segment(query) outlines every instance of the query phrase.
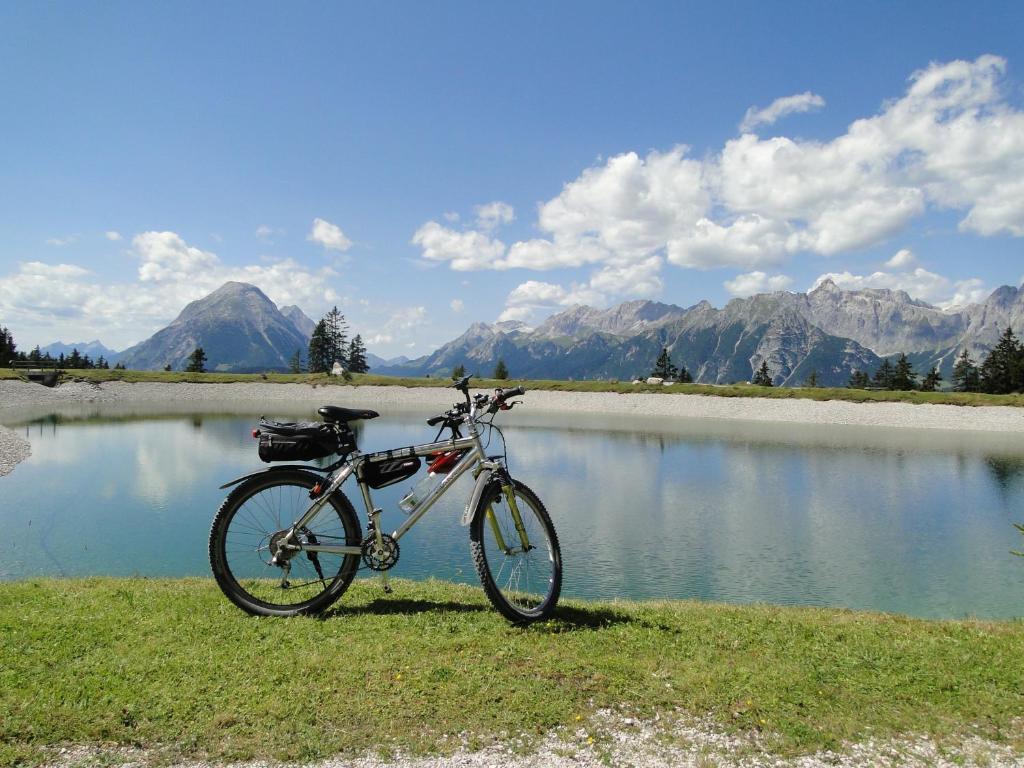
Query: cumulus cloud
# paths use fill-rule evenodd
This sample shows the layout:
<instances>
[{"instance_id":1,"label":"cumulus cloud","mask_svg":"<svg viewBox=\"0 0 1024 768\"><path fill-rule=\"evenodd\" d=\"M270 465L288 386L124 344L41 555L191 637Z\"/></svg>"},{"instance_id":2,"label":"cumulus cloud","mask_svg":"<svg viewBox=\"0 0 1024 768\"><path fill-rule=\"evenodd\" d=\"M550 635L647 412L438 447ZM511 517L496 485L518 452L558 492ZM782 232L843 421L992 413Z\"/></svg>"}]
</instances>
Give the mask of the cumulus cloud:
<instances>
[{"instance_id":1,"label":"cumulus cloud","mask_svg":"<svg viewBox=\"0 0 1024 768\"><path fill-rule=\"evenodd\" d=\"M759 125L770 125L787 115L797 113L804 113L815 109L819 109L825 106L825 100L820 96L808 91L803 93L776 99L768 107L760 109L753 107L748 109L740 126L740 131L744 133L751 131Z\"/></svg>"},{"instance_id":2,"label":"cumulus cloud","mask_svg":"<svg viewBox=\"0 0 1024 768\"><path fill-rule=\"evenodd\" d=\"M903 95L885 102L877 113L854 121L843 133L825 142L776 136L765 139L749 132L727 141L718 152L695 159L684 145L645 154L626 151L585 169L538 209L539 236L504 246L479 220L475 229L458 231L428 221L413 238L427 260L449 263L454 270L592 268L591 279L647 263L653 256L682 268L708 269L726 267L766 272L803 252L829 256L876 245L904 230L915 219L934 209L960 211L960 229L984 235L1024 236L1024 113L1006 98L1001 87L1007 63L989 54L974 60L932 64L912 74ZM769 124L786 114L823 106L824 100L814 93L786 97L747 114L746 127ZM909 274L909 262L887 267L899 274Z\"/></svg>"},{"instance_id":3,"label":"cumulus cloud","mask_svg":"<svg viewBox=\"0 0 1024 768\"><path fill-rule=\"evenodd\" d=\"M916 256L908 249L901 249L884 264L888 269L907 269L916 266L917 262Z\"/></svg>"},{"instance_id":4,"label":"cumulus cloud","mask_svg":"<svg viewBox=\"0 0 1024 768\"><path fill-rule=\"evenodd\" d=\"M461 231L446 227L434 221L428 221L413 234L412 243L421 247L423 259L434 262L449 262L452 269L463 271L493 268L504 254L506 247L504 243L476 230Z\"/></svg>"},{"instance_id":5,"label":"cumulus cloud","mask_svg":"<svg viewBox=\"0 0 1024 768\"><path fill-rule=\"evenodd\" d=\"M490 231L500 225L509 223L513 221L515 217L513 207L506 203L499 201L495 201L487 204L475 206L474 211L476 215L476 223L477 227L486 231Z\"/></svg>"},{"instance_id":6,"label":"cumulus cloud","mask_svg":"<svg viewBox=\"0 0 1024 768\"><path fill-rule=\"evenodd\" d=\"M919 266L902 272L877 271L869 275L855 275L848 271L823 274L816 280L812 289L817 287L828 278L842 289L857 290L872 288L880 288L904 291L913 298L920 299L945 309L984 301L991 292L981 279L975 278L956 280L940 275Z\"/></svg>"},{"instance_id":7,"label":"cumulus cloud","mask_svg":"<svg viewBox=\"0 0 1024 768\"><path fill-rule=\"evenodd\" d=\"M770 275L762 271L754 271L738 275L731 280L726 281L722 284L730 294L736 297L747 297L755 294L786 290L792 283L792 279L784 274Z\"/></svg>"},{"instance_id":8,"label":"cumulus cloud","mask_svg":"<svg viewBox=\"0 0 1024 768\"><path fill-rule=\"evenodd\" d=\"M347 251L352 246L352 241L345 235L340 227L330 222L320 218L315 218L307 240L321 244L324 248L341 252Z\"/></svg>"},{"instance_id":9,"label":"cumulus cloud","mask_svg":"<svg viewBox=\"0 0 1024 768\"><path fill-rule=\"evenodd\" d=\"M106 231L104 234L107 240L112 241L118 241L122 240L122 236L119 232L111 230L112 231Z\"/></svg>"},{"instance_id":10,"label":"cumulus cloud","mask_svg":"<svg viewBox=\"0 0 1024 768\"><path fill-rule=\"evenodd\" d=\"M458 313L462 313L464 310L464 302L460 299L453 299L450 303L450 307L453 312Z\"/></svg>"}]
</instances>

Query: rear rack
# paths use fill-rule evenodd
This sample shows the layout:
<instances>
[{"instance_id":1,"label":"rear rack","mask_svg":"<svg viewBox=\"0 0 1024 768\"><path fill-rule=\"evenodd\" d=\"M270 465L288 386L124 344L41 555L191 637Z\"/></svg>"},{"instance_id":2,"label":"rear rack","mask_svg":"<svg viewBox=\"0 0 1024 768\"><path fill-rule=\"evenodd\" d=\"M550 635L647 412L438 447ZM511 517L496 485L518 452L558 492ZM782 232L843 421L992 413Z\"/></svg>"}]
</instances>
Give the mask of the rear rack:
<instances>
[{"instance_id":1,"label":"rear rack","mask_svg":"<svg viewBox=\"0 0 1024 768\"><path fill-rule=\"evenodd\" d=\"M59 368L56 361L30 361L10 360L9 366L21 380L42 384L48 387L55 387L60 381L66 372Z\"/></svg>"}]
</instances>

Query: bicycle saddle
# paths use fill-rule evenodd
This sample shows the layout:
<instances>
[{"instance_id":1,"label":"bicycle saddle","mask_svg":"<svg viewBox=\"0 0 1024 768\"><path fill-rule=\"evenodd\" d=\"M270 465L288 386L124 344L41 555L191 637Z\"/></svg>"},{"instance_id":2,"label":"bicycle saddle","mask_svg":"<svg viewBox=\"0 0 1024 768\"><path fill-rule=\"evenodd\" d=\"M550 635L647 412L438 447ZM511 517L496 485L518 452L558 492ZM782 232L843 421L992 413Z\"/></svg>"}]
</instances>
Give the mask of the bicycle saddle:
<instances>
[{"instance_id":1,"label":"bicycle saddle","mask_svg":"<svg viewBox=\"0 0 1024 768\"><path fill-rule=\"evenodd\" d=\"M375 418L379 416L378 412L367 409L352 409L328 405L319 408L317 412L326 422L341 422L345 423L358 420L367 420Z\"/></svg>"}]
</instances>

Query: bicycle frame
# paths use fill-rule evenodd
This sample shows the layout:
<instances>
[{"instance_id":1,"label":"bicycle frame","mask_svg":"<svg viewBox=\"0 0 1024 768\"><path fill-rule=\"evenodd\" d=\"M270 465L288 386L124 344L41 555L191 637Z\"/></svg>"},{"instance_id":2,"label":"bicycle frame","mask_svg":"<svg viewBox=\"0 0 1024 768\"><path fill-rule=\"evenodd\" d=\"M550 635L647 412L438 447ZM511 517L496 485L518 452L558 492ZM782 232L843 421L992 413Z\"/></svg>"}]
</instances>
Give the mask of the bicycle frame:
<instances>
[{"instance_id":1,"label":"bicycle frame","mask_svg":"<svg viewBox=\"0 0 1024 768\"><path fill-rule=\"evenodd\" d=\"M488 460L476 426L475 406L465 420L470 435L464 437L365 454L355 452L347 463L327 478L328 486L298 520L293 524L284 540L290 543L295 532L302 529L315 517L331 496L355 473L358 479L360 467L365 463L413 457L427 457L443 451L465 451L464 455L431 492L410 512L406 521L390 535L394 540L400 540L455 483L461 476L472 469L477 481L462 518L463 525L467 524L485 488L496 471L504 472L503 464L498 460ZM310 544L300 545L287 543L284 548L302 551L362 555L361 546L341 546L325 544ZM369 486L364 482L357 480L372 528L380 543L379 515L383 511L374 505ZM520 515L506 478L503 478L513 517L524 551L530 546ZM492 522L502 549L511 552L505 545L492 514Z\"/></svg>"}]
</instances>

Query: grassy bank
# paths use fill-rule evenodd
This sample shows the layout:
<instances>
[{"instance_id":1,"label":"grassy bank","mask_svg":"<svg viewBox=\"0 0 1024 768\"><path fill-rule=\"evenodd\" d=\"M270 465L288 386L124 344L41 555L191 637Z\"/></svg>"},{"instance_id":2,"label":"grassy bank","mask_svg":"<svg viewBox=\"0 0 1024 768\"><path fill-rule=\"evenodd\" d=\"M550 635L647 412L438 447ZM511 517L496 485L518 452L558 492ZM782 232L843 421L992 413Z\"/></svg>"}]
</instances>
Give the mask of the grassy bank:
<instances>
[{"instance_id":1,"label":"grassy bank","mask_svg":"<svg viewBox=\"0 0 1024 768\"><path fill-rule=\"evenodd\" d=\"M85 580L0 583L0 764L39 762L42 746L66 743L164 748L170 757L309 759L398 747L418 752L455 749L455 734L466 733L472 744L484 744L500 733L536 735L562 725L583 725L598 743L607 736L589 718L599 708L620 706L642 717L675 711L712 718L729 732L760 733L771 751L786 754L809 752L864 738L923 733L950 742L973 732L1024 751L1024 623L934 622L844 611L674 603L565 603L554 621L524 629L509 626L485 602L479 589L448 584L399 582L393 595L385 597L376 582L360 581L326 619L251 619L227 603L210 580ZM377 728L393 736L380 743Z\"/></svg>"},{"instance_id":2,"label":"grassy bank","mask_svg":"<svg viewBox=\"0 0 1024 768\"><path fill-rule=\"evenodd\" d=\"M677 393L725 397L763 397L775 399L805 399L822 401L927 403L966 406L1001 406L1024 407L1024 395L991 395L978 393L869 391L843 388L769 388L743 384L724 385L683 384L667 386L634 385L628 382L540 380L516 380L473 379L474 388L523 385L526 389L580 392L647 393ZM150 371L84 370L67 372L70 378L79 378L90 381L226 383L237 382L302 383L320 386L361 386L444 387L450 384L449 380L433 378L409 378L356 374L348 382L323 374L277 374L195 373ZM15 378L15 373L9 369L0 369L0 380Z\"/></svg>"}]
</instances>

